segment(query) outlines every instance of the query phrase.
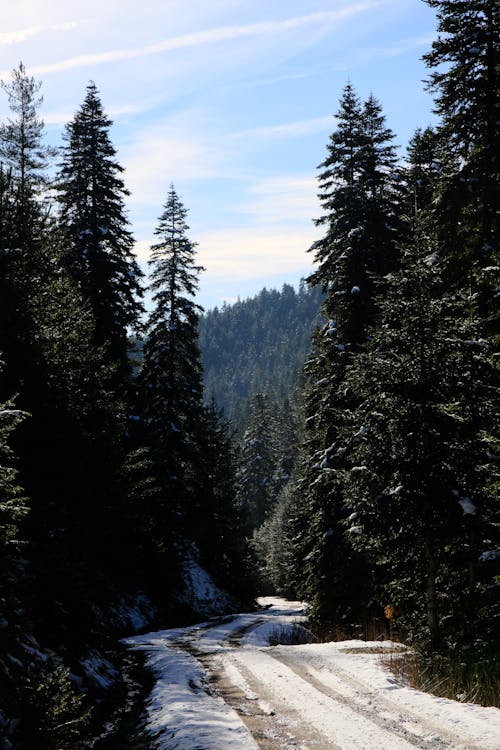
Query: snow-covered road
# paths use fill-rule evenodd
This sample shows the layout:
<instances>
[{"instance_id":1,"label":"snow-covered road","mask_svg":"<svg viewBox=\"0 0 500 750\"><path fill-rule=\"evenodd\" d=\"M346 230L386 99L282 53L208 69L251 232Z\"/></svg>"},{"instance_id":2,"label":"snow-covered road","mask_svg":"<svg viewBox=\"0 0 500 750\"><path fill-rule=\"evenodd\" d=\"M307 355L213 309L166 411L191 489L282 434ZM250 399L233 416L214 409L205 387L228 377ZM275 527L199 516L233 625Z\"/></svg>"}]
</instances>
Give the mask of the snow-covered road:
<instances>
[{"instance_id":1,"label":"snow-covered road","mask_svg":"<svg viewBox=\"0 0 500 750\"><path fill-rule=\"evenodd\" d=\"M127 643L134 648L144 650L157 679L148 704L148 728L161 750L398 750L500 750L500 711L433 697L401 685L381 664L381 644L358 641L269 647L268 636L274 630L304 617L301 603L269 598L260 601L267 609L186 628L156 632L128 639Z\"/></svg>"}]
</instances>

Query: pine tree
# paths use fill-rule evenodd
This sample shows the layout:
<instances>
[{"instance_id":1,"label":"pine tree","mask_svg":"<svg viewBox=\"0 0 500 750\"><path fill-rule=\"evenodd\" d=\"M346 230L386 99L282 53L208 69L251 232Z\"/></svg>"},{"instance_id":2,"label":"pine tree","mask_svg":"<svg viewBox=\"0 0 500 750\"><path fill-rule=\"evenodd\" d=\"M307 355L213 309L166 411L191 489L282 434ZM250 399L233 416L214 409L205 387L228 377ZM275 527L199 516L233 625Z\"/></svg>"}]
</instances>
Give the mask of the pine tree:
<instances>
[{"instance_id":1,"label":"pine tree","mask_svg":"<svg viewBox=\"0 0 500 750\"><path fill-rule=\"evenodd\" d=\"M163 500L157 521L163 528L177 518L181 528L196 522L197 511L202 500L199 495L196 467L199 453L197 438L199 428L203 421L202 386L202 371L197 340L197 327L200 308L193 299L198 286L198 275L204 269L195 263L196 244L188 238L187 212L173 186L171 186L155 233L160 240L151 247L152 254L150 262L154 308L148 318L140 380L142 387L145 430L153 450L162 488Z\"/></svg>"},{"instance_id":2,"label":"pine tree","mask_svg":"<svg viewBox=\"0 0 500 750\"><path fill-rule=\"evenodd\" d=\"M371 329L371 342L347 369L348 386L360 395L360 404L351 418L358 436L353 451L356 463L345 476L346 501L351 513L343 523L356 548L368 556L375 569L374 592L380 606L390 604L396 608L396 619L411 635L436 648L458 633L471 645L480 617L478 574L481 546L478 541L497 537L488 508L491 501L492 467L487 458L493 414L492 370L488 360L488 347L477 342L477 319L463 290L449 289L434 216L435 197L445 180L447 155L433 130L417 131L409 146L408 164L403 171L405 220L410 233L401 248L401 267L386 275L383 294L377 296L378 319ZM481 416L481 443L470 441L471 400L466 391L472 386ZM472 369L483 376L471 380ZM427 629L422 628L424 611Z\"/></svg>"},{"instance_id":3,"label":"pine tree","mask_svg":"<svg viewBox=\"0 0 500 750\"><path fill-rule=\"evenodd\" d=\"M242 440L238 462L237 485L237 500L246 533L250 536L254 530L259 527L271 512L274 498L273 489L273 479L276 468L276 451L271 411L269 407L267 394L258 393L252 400L250 421Z\"/></svg>"},{"instance_id":4,"label":"pine tree","mask_svg":"<svg viewBox=\"0 0 500 750\"><path fill-rule=\"evenodd\" d=\"M355 360L347 378L363 400L355 416L358 437L353 453L357 463L349 471L346 482L346 497L350 512L345 524L356 548L368 554L376 570L376 589L380 604L392 604L396 609L398 620L411 634L436 647L458 632L469 639L478 618L477 566L482 548L479 539L496 538L492 517L487 510L492 498L484 480L493 467L487 460L488 426L491 422L492 399L491 388L478 387L474 397L481 401L483 445L467 440L469 416L464 398L469 378L470 349L474 349L475 367L488 371L489 367L479 345L466 338L471 334L470 321L464 315L464 300L458 295L441 295L442 279L435 239L421 218L415 227L414 238L405 248L401 270L388 276L384 297L380 298L381 319L369 348ZM427 632L420 630L425 613Z\"/></svg>"},{"instance_id":5,"label":"pine tree","mask_svg":"<svg viewBox=\"0 0 500 750\"><path fill-rule=\"evenodd\" d=\"M16 231L14 246L19 247L25 258L25 262L33 265L36 261L31 243L38 217L37 199L41 198L43 190L47 183L46 172L50 158L55 155L54 149L43 144L44 124L38 113L44 98L38 95L42 83L27 75L25 66L21 63L12 73L12 80L8 82L2 81L0 85L7 95L10 109L14 116L0 126L0 160L3 164L3 172L14 180L15 188L15 218L13 224Z\"/></svg>"},{"instance_id":6,"label":"pine tree","mask_svg":"<svg viewBox=\"0 0 500 750\"><path fill-rule=\"evenodd\" d=\"M295 570L293 550L295 527L293 523L294 509L300 499L294 495L294 484L290 481L280 491L271 514L253 534L252 547L260 567L259 574L260 590L291 598L296 596L294 585Z\"/></svg>"},{"instance_id":7,"label":"pine tree","mask_svg":"<svg viewBox=\"0 0 500 750\"><path fill-rule=\"evenodd\" d=\"M435 131L430 127L423 129L417 129L409 142L407 160L401 176L403 185L402 211L403 217L409 227L413 228L418 214L430 211L444 173L445 165L440 141Z\"/></svg>"},{"instance_id":8,"label":"pine tree","mask_svg":"<svg viewBox=\"0 0 500 750\"><path fill-rule=\"evenodd\" d=\"M500 103L498 93L500 85L500 9L496 0L425 0L429 5L437 10L438 36L424 59L431 70L429 87L436 95L436 111L441 117L439 132L455 164L455 168L444 185L439 200L439 220L443 250L448 258L447 273L449 277L469 286L476 296L475 303L487 331L498 333L498 319L495 296L498 278L498 251L500 188Z\"/></svg>"},{"instance_id":9,"label":"pine tree","mask_svg":"<svg viewBox=\"0 0 500 750\"><path fill-rule=\"evenodd\" d=\"M223 589L231 593L240 602L250 602L253 593L248 558L248 552L241 521L236 502L236 452L230 435L230 424L212 400L205 408L205 420L200 426L200 483L203 487L204 501L196 541L201 553L201 562Z\"/></svg>"},{"instance_id":10,"label":"pine tree","mask_svg":"<svg viewBox=\"0 0 500 750\"><path fill-rule=\"evenodd\" d=\"M377 590L380 605L395 605L401 622L410 626L422 622L425 610L431 639L437 645L440 631L437 580L443 577L442 568L445 549L453 536L453 522L458 523L460 509L452 494L453 480L446 468L447 441L452 421L442 409L447 397L446 386L450 375L447 336L450 332L443 322L443 303L437 305L439 282L433 257L436 248L421 230L404 255L402 270L388 276L384 297L380 297L381 319L369 348L356 359L349 371L350 387L359 392L362 402L355 416L358 437L353 446L354 464L346 476L346 493L350 514L344 522L355 546L368 555L375 566Z\"/></svg>"},{"instance_id":11,"label":"pine tree","mask_svg":"<svg viewBox=\"0 0 500 750\"><path fill-rule=\"evenodd\" d=\"M8 620L13 612L18 601L18 579L21 572L15 568L19 561L20 545L19 535L21 522L28 510L27 502L18 483L18 473L13 465L13 457L9 442L10 433L26 415L14 408L12 402L0 405L0 607L3 619L2 624L2 631L10 625ZM8 665L1 663L1 671L5 671Z\"/></svg>"},{"instance_id":12,"label":"pine tree","mask_svg":"<svg viewBox=\"0 0 500 750\"><path fill-rule=\"evenodd\" d=\"M43 98L37 96L41 84L27 75L22 63L13 72L11 82L0 84L8 97L9 106L13 116L0 126L0 345L5 362L0 389L0 398L8 398L15 392L36 366L29 358L28 352L33 350L35 321L29 310L29 301L46 282L53 271L46 238L53 228L42 203L42 190L46 183L45 172L52 152L43 143L43 122L37 113Z\"/></svg>"},{"instance_id":13,"label":"pine tree","mask_svg":"<svg viewBox=\"0 0 500 750\"><path fill-rule=\"evenodd\" d=\"M60 220L68 240L65 264L67 271L74 280L84 299L89 301L95 321L95 345L106 346L108 362L117 364L121 378L131 375L128 357L128 329L137 327L142 307L138 300L142 295L140 281L142 273L133 254L133 238L129 230L123 201L129 194L121 176L124 170L116 160L116 151L111 141L109 132L112 122L105 114L95 83L88 84L84 101L74 118L67 126L65 136L67 144L64 148L58 181L59 197L61 208Z\"/></svg>"},{"instance_id":14,"label":"pine tree","mask_svg":"<svg viewBox=\"0 0 500 750\"><path fill-rule=\"evenodd\" d=\"M373 322L378 278L396 262L395 240L400 230L398 217L399 195L395 183L395 155L392 132L386 127L380 106L373 96L362 106L351 85L346 84L337 117L337 127L329 139L327 159L320 166L320 197L325 213L316 223L327 228L324 237L312 246L318 267L308 280L312 283L321 284L327 295L321 311L328 322L313 335L313 352L305 368L306 379L304 447L299 478L299 490L304 498L303 514L297 525L297 556L303 562L301 594L312 600L315 613L321 618L336 621L347 616L352 607L359 610L363 596L362 587L357 587L358 602L354 602L352 580L359 576L366 581L363 562L352 550L349 538L342 531L346 512L344 494L345 475L351 464L351 453L355 438L352 433L349 418L359 404L359 395L347 385L346 376L348 367L367 343L369 327Z\"/></svg>"},{"instance_id":15,"label":"pine tree","mask_svg":"<svg viewBox=\"0 0 500 750\"><path fill-rule=\"evenodd\" d=\"M499 157L500 147L499 77L500 73L500 10L495 0L478 0L472 3L443 0L428 0L428 4L437 10L439 34L425 60L431 71L429 86L436 96L436 111L442 116L438 132L443 148L450 156L450 165L439 185L434 220L439 229L440 260L445 270L443 293L458 295L462 301L458 328L461 345L460 369L462 376L455 395L453 411L460 415L460 435L453 447L453 464L461 478L461 493L470 498L477 511L470 520L469 539L465 556L468 560L469 574L465 607L469 624L466 628L470 641L478 619L476 611L481 599L481 554L487 554L496 535L485 531L489 520L496 514L490 488L498 486L492 457L499 449L493 437L498 428L498 402L495 398L498 373L499 320L497 298L499 260L498 253L500 189Z\"/></svg>"}]
</instances>

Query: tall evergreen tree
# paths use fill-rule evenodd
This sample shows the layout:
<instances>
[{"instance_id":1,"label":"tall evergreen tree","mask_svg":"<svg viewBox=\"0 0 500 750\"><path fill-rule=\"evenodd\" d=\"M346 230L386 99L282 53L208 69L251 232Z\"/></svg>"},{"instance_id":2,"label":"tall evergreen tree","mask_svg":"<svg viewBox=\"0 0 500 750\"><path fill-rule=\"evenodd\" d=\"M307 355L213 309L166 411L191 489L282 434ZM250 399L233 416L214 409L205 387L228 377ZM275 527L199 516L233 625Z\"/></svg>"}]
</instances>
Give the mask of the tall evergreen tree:
<instances>
[{"instance_id":1,"label":"tall evergreen tree","mask_svg":"<svg viewBox=\"0 0 500 750\"><path fill-rule=\"evenodd\" d=\"M5 361L0 388L0 398L9 398L16 390L20 390L20 408L31 409L23 393L23 384L37 375L32 371L36 366L29 356L33 351L36 322L29 309L30 301L39 289L43 287L52 273L51 258L46 238L53 228L41 203L42 189L45 183L45 172L51 152L43 143L43 122L38 113L43 98L37 96L41 84L28 76L22 63L13 72L11 82L2 82L1 87L7 94L9 106L13 116L0 126L0 348Z\"/></svg>"},{"instance_id":2,"label":"tall evergreen tree","mask_svg":"<svg viewBox=\"0 0 500 750\"><path fill-rule=\"evenodd\" d=\"M18 594L20 571L15 567L19 564L20 544L19 536L21 522L28 509L27 502L19 485L17 472L13 465L13 458L9 442L10 433L24 416L20 411L15 409L12 403L0 404L0 607L3 619L2 624L2 631L9 627L9 619L18 604ZM6 671L8 666L2 662L0 671Z\"/></svg>"},{"instance_id":3,"label":"tall evergreen tree","mask_svg":"<svg viewBox=\"0 0 500 750\"><path fill-rule=\"evenodd\" d=\"M36 261L30 242L33 237L34 224L38 219L38 211L35 204L47 182L46 171L50 159L56 152L43 143L44 124L38 112L44 98L38 95L42 83L28 75L24 66L21 62L18 67L12 71L12 81L2 81L0 85L7 95L9 106L13 116L8 118L0 127L0 158L5 173L12 176L15 186L15 220L13 226L16 230L15 245L25 254L30 250L29 262L33 265Z\"/></svg>"},{"instance_id":4,"label":"tall evergreen tree","mask_svg":"<svg viewBox=\"0 0 500 750\"><path fill-rule=\"evenodd\" d=\"M61 212L60 220L68 239L68 248L65 259L66 270L75 281L84 299L89 301L95 321L95 344L106 347L108 361L117 365L122 378L130 373L128 358L128 329L137 326L142 307L138 300L142 295L140 281L142 274L133 253L133 238L129 230L125 210L124 199L129 195L122 178L123 169L116 160L116 151L111 141L109 133L112 121L105 115L96 85L90 82L82 105L71 122L67 126L58 183Z\"/></svg>"},{"instance_id":5,"label":"tall evergreen tree","mask_svg":"<svg viewBox=\"0 0 500 750\"><path fill-rule=\"evenodd\" d=\"M447 276L471 288L486 331L498 333L498 319L495 292L498 285L498 250L500 190L500 10L497 0L425 0L438 13L438 36L424 59L431 70L429 87L435 94L436 111L441 117L439 132L455 163L455 168L443 186L439 201L439 222L441 229L442 249L447 259Z\"/></svg>"},{"instance_id":6,"label":"tall evergreen tree","mask_svg":"<svg viewBox=\"0 0 500 750\"><path fill-rule=\"evenodd\" d=\"M363 402L356 413L358 439L354 443L352 452L355 463L346 476L345 490L350 512L345 524L355 546L369 556L376 569L375 590L381 604L393 604L401 621L410 626L420 625L426 612L430 638L436 646L440 635L439 599L446 595L445 591L438 592L438 579L443 580L442 566L461 514L456 497L452 474L446 470L446 459L453 420L443 407L447 400L446 389L450 374L449 342L451 313L445 321L445 303L438 304L439 275L433 262L435 248L421 230L404 255L402 270L388 276L384 295L379 301L382 311L380 325L374 330L372 343L354 362L348 375L350 386L358 392Z\"/></svg>"},{"instance_id":7,"label":"tall evergreen tree","mask_svg":"<svg viewBox=\"0 0 500 750\"><path fill-rule=\"evenodd\" d=\"M197 508L202 501L199 495L196 467L199 449L197 438L199 428L203 421L202 386L202 372L197 337L197 327L200 308L193 299L198 286L198 275L204 269L195 262L196 244L188 238L187 212L172 184L155 232L159 241L152 246L150 264L154 307L147 320L147 336L144 344L142 369L140 375L144 404L143 410L146 433L150 438L163 491L163 506L159 510L158 524L172 523L175 518L181 521L181 528L196 520Z\"/></svg>"},{"instance_id":8,"label":"tall evergreen tree","mask_svg":"<svg viewBox=\"0 0 500 750\"><path fill-rule=\"evenodd\" d=\"M350 429L349 416L359 405L359 395L347 385L346 370L366 344L369 326L373 322L376 280L395 263L395 243L399 230L398 212L399 196L395 186L395 155L392 132L386 127L380 106L372 95L362 106L350 83L344 89L337 118L337 127L329 141L327 158L320 166L320 197L325 213L316 223L327 228L324 237L312 246L318 267L308 281L321 285L326 293L322 311L328 323L313 336L313 353L305 368L307 383L305 407L305 444L298 486L305 500L302 519L297 530L299 560L305 560L301 576L303 584L302 594L312 599L316 614L324 619L339 620L353 604L351 578L359 575L361 560L357 559L343 531L342 522L346 513L344 495L345 472L349 469L354 437ZM359 586L356 590L362 599L362 592Z\"/></svg>"},{"instance_id":9,"label":"tall evergreen tree","mask_svg":"<svg viewBox=\"0 0 500 750\"><path fill-rule=\"evenodd\" d=\"M474 623L479 584L481 547L488 537L484 525L495 513L494 502L486 489L494 485L492 459L486 459L499 449L492 437L498 429L498 407L492 399L498 377L498 348L500 341L498 306L500 191L500 104L498 95L500 83L500 10L496 0L461 1L427 0L437 12L439 34L425 60L431 71L429 86L436 96L436 110L442 116L438 132L444 149L449 152L451 165L440 183L434 219L439 229L440 259L446 271L443 293L459 294L463 302L459 327L462 351L461 370L463 376L455 397L454 411L460 413L461 436L455 445L453 462L462 478L461 485L477 511L472 519L468 549L469 578L467 603L468 621ZM456 460L467 445L467 460Z\"/></svg>"},{"instance_id":10,"label":"tall evergreen tree","mask_svg":"<svg viewBox=\"0 0 500 750\"><path fill-rule=\"evenodd\" d=\"M237 500L246 533L249 535L262 524L267 516L271 513L274 497L274 485L273 481L276 468L276 452L275 435L272 424L273 418L269 407L267 394L257 393L252 400L251 414L250 421L242 439L238 464L237 483Z\"/></svg>"},{"instance_id":11,"label":"tall evergreen tree","mask_svg":"<svg viewBox=\"0 0 500 750\"><path fill-rule=\"evenodd\" d=\"M198 532L195 540L200 548L202 565L211 573L222 588L232 594L240 602L250 602L253 593L242 521L237 504L236 451L231 438L229 421L225 419L213 400L205 409L205 420L200 426L201 459L199 464L200 482L204 496L204 501L201 511L201 523L193 531Z\"/></svg>"},{"instance_id":12,"label":"tall evergreen tree","mask_svg":"<svg viewBox=\"0 0 500 750\"><path fill-rule=\"evenodd\" d=\"M491 506L491 477L494 466L487 458L492 413L491 368L481 346L469 338L475 325L464 313L468 303L458 295L442 295L442 279L435 238L423 218L417 221L413 240L405 246L401 270L388 276L384 296L378 300L382 316L368 348L354 361L347 378L363 400L355 416L359 437L352 452L356 462L346 477L346 499L350 512L345 524L356 548L369 556L376 569L375 588L380 602L395 605L399 620L412 635L437 648L459 632L471 647L481 613L477 567L486 542L497 538ZM468 406L465 392L470 375L470 349L474 350L475 368L490 374L490 384L475 382L475 399L481 402L482 445L470 439ZM427 621L425 633L420 623Z\"/></svg>"},{"instance_id":13,"label":"tall evergreen tree","mask_svg":"<svg viewBox=\"0 0 500 750\"><path fill-rule=\"evenodd\" d=\"M296 575L294 560L294 534L295 530L294 519L295 508L300 502L300 498L294 495L294 485L292 481L283 486L278 495L271 513L264 522L254 533L252 540L252 545L259 567L259 580L260 590L292 598L296 596L294 582Z\"/></svg>"},{"instance_id":14,"label":"tall evergreen tree","mask_svg":"<svg viewBox=\"0 0 500 750\"><path fill-rule=\"evenodd\" d=\"M408 147L408 156L402 175L403 189L402 214L407 225L412 228L415 224L417 216L425 212L429 213L437 193L440 182L442 180L445 167L440 139L431 127L423 129L418 128L410 140Z\"/></svg>"}]
</instances>

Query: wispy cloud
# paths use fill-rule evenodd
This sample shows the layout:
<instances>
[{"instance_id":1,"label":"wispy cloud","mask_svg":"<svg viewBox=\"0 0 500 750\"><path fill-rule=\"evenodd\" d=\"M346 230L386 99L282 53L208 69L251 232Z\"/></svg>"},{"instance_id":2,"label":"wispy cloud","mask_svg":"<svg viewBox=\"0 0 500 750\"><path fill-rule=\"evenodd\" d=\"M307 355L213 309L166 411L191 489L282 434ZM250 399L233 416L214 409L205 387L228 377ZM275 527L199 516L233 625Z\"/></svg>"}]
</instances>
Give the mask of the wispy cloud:
<instances>
[{"instance_id":1,"label":"wispy cloud","mask_svg":"<svg viewBox=\"0 0 500 750\"><path fill-rule=\"evenodd\" d=\"M284 275L291 272L299 274L306 272L312 266L312 260L306 252L316 237L313 228L308 232L284 231L270 231L269 228L252 226L243 228L226 229L203 234L197 238L199 245L199 259L206 269L206 274L231 279L236 282L243 279L253 279L278 274Z\"/></svg>"},{"instance_id":2,"label":"wispy cloud","mask_svg":"<svg viewBox=\"0 0 500 750\"><path fill-rule=\"evenodd\" d=\"M188 180L199 180L217 176L220 172L221 156L214 146L186 130L184 134L174 123L162 123L156 126L139 131L133 141L123 146L120 152L120 159L126 170L127 185L131 191L130 205L135 206L158 205L158 201L162 201L170 182L177 183Z\"/></svg>"},{"instance_id":3,"label":"wispy cloud","mask_svg":"<svg viewBox=\"0 0 500 750\"><path fill-rule=\"evenodd\" d=\"M406 38L390 45L375 47L369 47L362 50L358 56L362 60L366 60L375 57L384 57L388 58L398 56L414 50L419 47L430 47L434 39L433 33L424 35Z\"/></svg>"},{"instance_id":4,"label":"wispy cloud","mask_svg":"<svg viewBox=\"0 0 500 750\"><path fill-rule=\"evenodd\" d=\"M265 178L254 182L249 189L249 199L241 208L242 212L251 215L255 225L265 225L269 227L281 225L292 226L298 223L306 227L321 212L317 195L317 182L314 176L293 175L280 175Z\"/></svg>"},{"instance_id":5,"label":"wispy cloud","mask_svg":"<svg viewBox=\"0 0 500 750\"><path fill-rule=\"evenodd\" d=\"M274 77L252 80L237 84L239 88L252 88L262 86L272 85L286 81L296 81L305 79L334 72L347 72L349 68L344 65L331 64L327 64L299 71L287 73Z\"/></svg>"},{"instance_id":6,"label":"wispy cloud","mask_svg":"<svg viewBox=\"0 0 500 750\"><path fill-rule=\"evenodd\" d=\"M124 115L140 113L145 110L146 106L129 104L108 108L106 110L106 115L113 119L118 118ZM43 118L45 125L63 125L69 122L73 119L75 112L65 111L58 112L54 111L44 114Z\"/></svg>"},{"instance_id":7,"label":"wispy cloud","mask_svg":"<svg viewBox=\"0 0 500 750\"><path fill-rule=\"evenodd\" d=\"M181 49L190 48L248 37L277 34L310 26L333 25L381 5L385 4L390 0L368 0L333 11L324 11L282 20L260 22L251 24L226 26L181 35L160 41L154 44L136 48L111 50L102 52L75 56L55 63L32 67L31 72L35 74L53 73L79 67L124 61Z\"/></svg>"},{"instance_id":8,"label":"wispy cloud","mask_svg":"<svg viewBox=\"0 0 500 750\"><path fill-rule=\"evenodd\" d=\"M231 134L230 139L237 139L254 138L265 139L276 138L280 139L287 138L294 138L308 135L332 128L332 116L325 116L323 117L309 119L276 125L254 128L241 131Z\"/></svg>"},{"instance_id":9,"label":"wispy cloud","mask_svg":"<svg viewBox=\"0 0 500 750\"><path fill-rule=\"evenodd\" d=\"M73 21L69 22L47 25L37 25L13 31L5 32L0 33L0 46L6 46L23 42L31 38L53 31L71 31L78 27L78 23Z\"/></svg>"}]
</instances>

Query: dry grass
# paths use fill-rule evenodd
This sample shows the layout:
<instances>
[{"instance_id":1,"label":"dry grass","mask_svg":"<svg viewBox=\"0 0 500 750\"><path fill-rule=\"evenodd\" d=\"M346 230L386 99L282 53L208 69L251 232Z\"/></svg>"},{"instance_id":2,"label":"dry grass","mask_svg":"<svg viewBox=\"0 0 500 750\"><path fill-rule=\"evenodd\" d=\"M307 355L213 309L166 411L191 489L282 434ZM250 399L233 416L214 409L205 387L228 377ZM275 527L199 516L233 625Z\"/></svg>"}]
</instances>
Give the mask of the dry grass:
<instances>
[{"instance_id":1,"label":"dry grass","mask_svg":"<svg viewBox=\"0 0 500 750\"><path fill-rule=\"evenodd\" d=\"M500 707L500 679L497 665L492 661L473 661L469 662L440 655L427 657L412 651L391 651L382 660L383 664L404 683L412 687L434 695L466 703L474 703L485 706Z\"/></svg>"},{"instance_id":2,"label":"dry grass","mask_svg":"<svg viewBox=\"0 0 500 750\"><path fill-rule=\"evenodd\" d=\"M271 631L268 637L268 641L270 646L283 645L298 645L316 642L317 640L311 631L304 626L298 623L293 623L290 625L284 625L278 626Z\"/></svg>"}]
</instances>

